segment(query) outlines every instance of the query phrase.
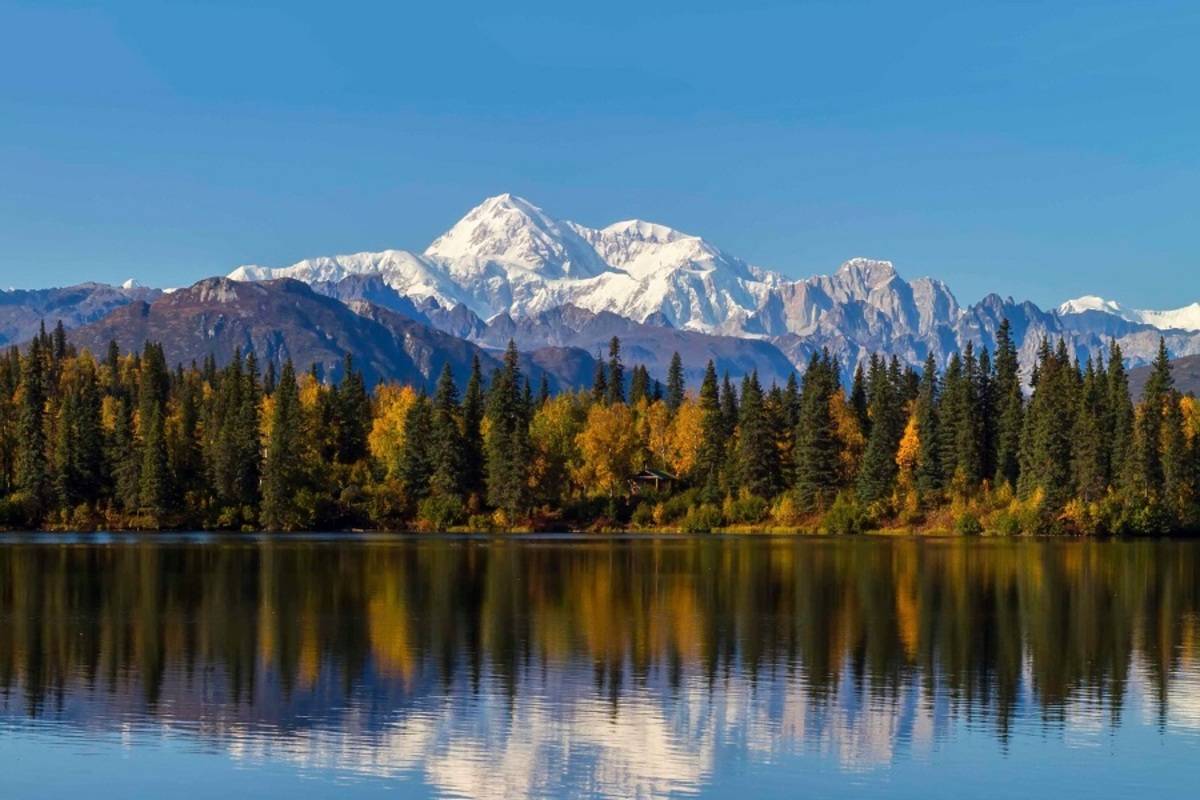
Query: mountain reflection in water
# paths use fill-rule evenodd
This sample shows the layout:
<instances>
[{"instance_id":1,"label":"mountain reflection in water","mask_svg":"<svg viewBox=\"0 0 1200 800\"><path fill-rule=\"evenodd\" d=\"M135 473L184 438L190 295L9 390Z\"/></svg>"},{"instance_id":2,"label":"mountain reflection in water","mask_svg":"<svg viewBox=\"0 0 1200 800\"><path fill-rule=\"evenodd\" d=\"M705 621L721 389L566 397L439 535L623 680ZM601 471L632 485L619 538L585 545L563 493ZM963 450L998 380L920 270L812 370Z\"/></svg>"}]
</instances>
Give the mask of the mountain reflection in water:
<instances>
[{"instance_id":1,"label":"mountain reflection in water","mask_svg":"<svg viewBox=\"0 0 1200 800\"><path fill-rule=\"evenodd\" d=\"M215 753L245 772L266 766L286 773L337 783L346 795L406 785L413 793L474 797L600 794L615 797L734 793L740 781L766 795L800 790L901 793L914 766L948 792L987 775L1026 774L1066 783L1104 764L1112 780L1088 796L1141 788L1194 787L1198 768L1174 761L1173 747L1194 756L1200 740L1200 545L1183 542L1040 542L674 538L597 540L452 538L118 537L102 540L28 536L0 542L0 743L0 749L49 745L59 759L149 751L169 741L172 763ZM30 778L16 759L7 780Z\"/></svg>"}]
</instances>

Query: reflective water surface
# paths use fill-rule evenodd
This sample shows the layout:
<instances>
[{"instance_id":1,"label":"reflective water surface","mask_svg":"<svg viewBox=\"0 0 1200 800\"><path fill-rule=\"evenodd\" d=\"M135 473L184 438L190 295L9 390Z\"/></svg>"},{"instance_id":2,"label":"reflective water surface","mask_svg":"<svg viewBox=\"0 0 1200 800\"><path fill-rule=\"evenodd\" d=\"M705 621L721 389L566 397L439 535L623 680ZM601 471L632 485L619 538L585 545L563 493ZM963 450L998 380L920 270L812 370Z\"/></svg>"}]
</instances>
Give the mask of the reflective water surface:
<instances>
[{"instance_id":1,"label":"reflective water surface","mask_svg":"<svg viewBox=\"0 0 1200 800\"><path fill-rule=\"evenodd\" d=\"M0 536L0 797L127 797L608 796L1080 797L1195 796L1200 773L1200 545L1184 542L1043 542L679 538L123 537Z\"/></svg>"}]
</instances>

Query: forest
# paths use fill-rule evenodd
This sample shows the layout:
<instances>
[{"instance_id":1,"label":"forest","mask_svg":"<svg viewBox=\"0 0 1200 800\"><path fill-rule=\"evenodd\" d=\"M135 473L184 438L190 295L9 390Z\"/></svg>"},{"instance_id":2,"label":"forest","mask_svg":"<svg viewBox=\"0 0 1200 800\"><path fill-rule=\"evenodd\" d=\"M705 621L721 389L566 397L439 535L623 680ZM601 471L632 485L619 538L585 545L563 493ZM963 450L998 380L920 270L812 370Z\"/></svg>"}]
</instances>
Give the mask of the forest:
<instances>
[{"instance_id":1,"label":"forest","mask_svg":"<svg viewBox=\"0 0 1200 800\"><path fill-rule=\"evenodd\" d=\"M260 368L252 352L218 368L217 362L170 366L160 345L147 343L141 353L75 351L61 325L0 356L0 527L29 530L671 530L697 533L718 530L841 533L878 531L982 534L1162 535L1195 531L1200 519L1200 406L1175 388L1164 343L1140 398L1133 400L1120 348L1113 343L1107 358L1072 359L1064 343L1042 342L1031 376L1022 376L1007 320L1003 323L994 353L968 345L941 369L930 358L920 371L878 356L859 366L845 387L840 364L827 353L815 354L801 377L765 388L753 372L736 383L709 364L698 393L687 391L678 354L663 381L623 362L620 341L614 338L589 391L551 393L544 380L536 389L522 372L511 342L500 369L483 376L478 363L461 391L447 367L433 391L386 383L370 389L348 358L336 382L288 363Z\"/></svg>"}]
</instances>

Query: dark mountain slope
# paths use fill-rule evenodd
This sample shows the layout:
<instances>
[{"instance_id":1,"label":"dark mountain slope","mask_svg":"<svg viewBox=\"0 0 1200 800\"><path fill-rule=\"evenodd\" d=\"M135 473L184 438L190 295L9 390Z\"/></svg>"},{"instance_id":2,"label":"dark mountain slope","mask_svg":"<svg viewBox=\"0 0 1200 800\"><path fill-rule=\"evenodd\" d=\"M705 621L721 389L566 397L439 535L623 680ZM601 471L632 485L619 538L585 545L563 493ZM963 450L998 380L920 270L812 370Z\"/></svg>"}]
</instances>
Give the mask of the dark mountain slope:
<instances>
[{"instance_id":1,"label":"dark mountain slope","mask_svg":"<svg viewBox=\"0 0 1200 800\"><path fill-rule=\"evenodd\" d=\"M152 301L161 295L161 291L142 287L125 288L97 283L86 283L68 287L33 290L16 290L0 291L0 345L27 341L35 335L43 321L48 329L52 328L61 320L65 328L72 329L103 318L116 309L138 301Z\"/></svg>"}]
</instances>

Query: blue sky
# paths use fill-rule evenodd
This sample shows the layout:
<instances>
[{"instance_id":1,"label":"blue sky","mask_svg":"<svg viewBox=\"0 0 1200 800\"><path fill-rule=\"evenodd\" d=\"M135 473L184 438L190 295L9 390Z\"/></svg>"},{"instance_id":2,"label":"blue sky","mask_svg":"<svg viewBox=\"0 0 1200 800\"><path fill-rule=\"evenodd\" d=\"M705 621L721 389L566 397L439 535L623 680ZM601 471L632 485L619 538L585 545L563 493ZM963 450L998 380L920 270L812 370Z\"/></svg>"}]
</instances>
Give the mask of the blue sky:
<instances>
[{"instance_id":1,"label":"blue sky","mask_svg":"<svg viewBox=\"0 0 1200 800\"><path fill-rule=\"evenodd\" d=\"M1199 299L1200 82L1194 53L1200 38L1200 5L1194 2L820 3L363 3L0 2L0 286L42 286L90 279L176 286L247 262L280 265L308 256L390 247L419 249L485 196L511 190L559 216L598 226L634 215L698 233L748 260L797 276L829 271L855 254L892 259L904 276L940 276L968 303L993 290L1046 304L1091 291L1137 306L1173 306Z\"/></svg>"}]
</instances>

